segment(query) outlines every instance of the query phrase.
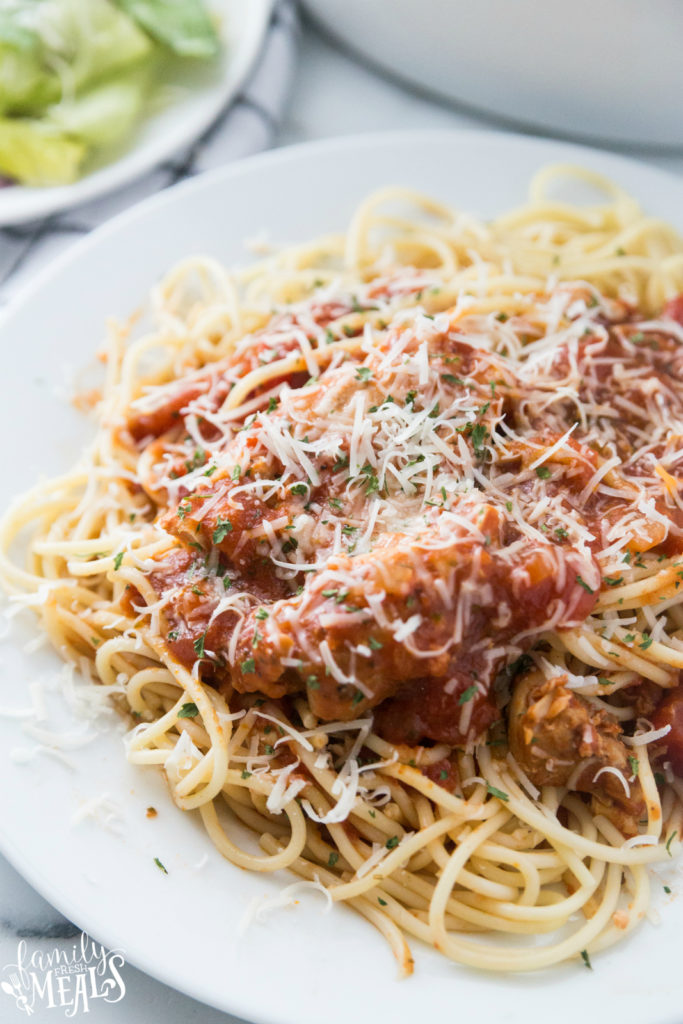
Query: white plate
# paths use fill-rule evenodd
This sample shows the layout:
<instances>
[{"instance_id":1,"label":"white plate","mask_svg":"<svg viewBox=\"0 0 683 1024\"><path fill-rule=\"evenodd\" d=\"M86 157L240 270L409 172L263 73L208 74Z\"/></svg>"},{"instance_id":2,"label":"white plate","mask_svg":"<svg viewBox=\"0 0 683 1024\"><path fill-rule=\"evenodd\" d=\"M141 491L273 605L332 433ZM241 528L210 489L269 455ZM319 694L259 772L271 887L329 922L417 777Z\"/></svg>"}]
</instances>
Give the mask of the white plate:
<instances>
[{"instance_id":1,"label":"white plate","mask_svg":"<svg viewBox=\"0 0 683 1024\"><path fill-rule=\"evenodd\" d=\"M33 745L21 732L21 722L0 717L0 847L42 895L102 943L123 947L129 960L157 978L217 1007L267 1024L342 1024L379 1020L397 1023L453 1018L570 1024L607 1015L618 998L620 1024L677 1024L683 1003L683 973L680 968L683 901L665 897L658 929L646 923L618 949L595 957L593 972L576 963L537 975L497 977L456 966L415 942L416 974L400 984L389 949L372 927L344 907L323 915L321 898L313 897L240 935L237 927L252 897L275 893L292 878L248 874L220 859L197 821L174 808L156 771L130 768L124 761L120 732L108 731L73 755L75 773L43 755L23 767L14 762L9 752ZM579 147L517 137L474 133L403 133L324 142L255 157L157 195L85 238L23 291L0 323L0 350L5 353L0 429L4 441L0 504L44 474L67 469L91 429L53 393L64 378L64 365L86 365L100 340L105 317L134 310L151 285L173 261L200 250L226 262L246 259L242 240L267 228L272 238L286 243L343 228L356 204L370 190L390 182L418 187L477 214L492 215L522 201L530 175L546 161L571 160L608 173L642 200L649 211L683 225L683 182L656 169ZM23 654L19 644L34 634L27 628L0 649L0 708L28 706L27 684L60 663L51 653ZM92 822L68 825L80 802L107 790L125 808L125 833L117 838ZM159 810L156 820L144 817L148 804ZM159 857L170 872L162 875L152 858Z\"/></svg>"},{"instance_id":2,"label":"white plate","mask_svg":"<svg viewBox=\"0 0 683 1024\"><path fill-rule=\"evenodd\" d=\"M183 87L183 95L158 113L144 119L128 149L117 159L70 185L45 188L11 185L0 189L0 225L10 225L49 215L93 199L127 184L164 160L178 154L207 128L234 96L254 63L266 30L274 0L210 0L209 7L220 17L223 52L216 65L196 68L177 84Z\"/></svg>"}]
</instances>

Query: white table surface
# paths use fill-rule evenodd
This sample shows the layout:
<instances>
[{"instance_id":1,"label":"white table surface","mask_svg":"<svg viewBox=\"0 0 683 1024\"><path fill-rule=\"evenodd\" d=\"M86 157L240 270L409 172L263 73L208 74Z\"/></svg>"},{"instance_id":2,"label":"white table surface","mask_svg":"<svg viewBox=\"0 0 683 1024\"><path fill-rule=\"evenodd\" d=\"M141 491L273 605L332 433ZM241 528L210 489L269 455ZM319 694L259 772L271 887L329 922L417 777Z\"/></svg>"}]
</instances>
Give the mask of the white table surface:
<instances>
[{"instance_id":1,"label":"white table surface","mask_svg":"<svg viewBox=\"0 0 683 1024\"><path fill-rule=\"evenodd\" d=\"M496 128L495 122L472 112L456 110L388 80L362 66L307 24L304 29L298 70L288 112L276 139L276 145L287 145L325 137L386 129L415 128ZM18 942L23 937L31 950L69 949L81 933L43 899L0 856L0 966L14 961ZM92 1004L88 1014L89 1024L158 1024L235 1024L237 1019L197 1003L126 965L123 972L127 995L117 1005ZM683 174L683 154L633 153L642 159ZM26 1019L6 998L0 1005L0 1021L9 1023ZM62 1019L63 1010L45 1008L32 1015L36 1024Z\"/></svg>"}]
</instances>

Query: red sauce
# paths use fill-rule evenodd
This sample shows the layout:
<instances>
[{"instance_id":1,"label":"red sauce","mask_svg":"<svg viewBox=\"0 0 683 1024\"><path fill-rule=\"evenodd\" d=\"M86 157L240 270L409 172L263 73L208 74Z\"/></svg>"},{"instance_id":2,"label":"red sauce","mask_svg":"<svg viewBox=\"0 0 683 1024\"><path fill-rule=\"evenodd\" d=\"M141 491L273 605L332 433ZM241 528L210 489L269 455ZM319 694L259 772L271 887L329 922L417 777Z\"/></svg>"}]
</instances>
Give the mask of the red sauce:
<instances>
[{"instance_id":1,"label":"red sauce","mask_svg":"<svg viewBox=\"0 0 683 1024\"><path fill-rule=\"evenodd\" d=\"M134 410L127 423L128 432L136 442L163 435L182 423L181 413L192 402L204 394L207 410L214 412L219 409L235 382L262 365L265 355L270 363L300 351L300 345L295 333L287 334L287 328L309 329L311 319L318 327L326 327L328 323L351 312L352 306L337 301L313 304L307 322L295 314L285 314L273 318L266 328L255 334L256 341L242 354L229 357L211 364L188 380L180 381L176 388L170 388L167 399L150 411ZM300 387L309 379L308 371L269 380L266 386L255 389L254 395L270 389L287 379L292 387ZM282 337L273 345L273 332L282 332Z\"/></svg>"},{"instance_id":2,"label":"red sauce","mask_svg":"<svg viewBox=\"0 0 683 1024\"><path fill-rule=\"evenodd\" d=\"M654 714L652 719L654 727L658 729L671 725L671 731L657 743L662 744L665 750L664 759L670 761L674 772L679 776L683 777L683 683L673 689L666 692L664 697Z\"/></svg>"},{"instance_id":3,"label":"red sauce","mask_svg":"<svg viewBox=\"0 0 683 1024\"><path fill-rule=\"evenodd\" d=\"M226 663L222 657L239 617L235 612L226 611L209 624L213 612L221 598L233 591L247 590L265 605L288 596L291 591L288 584L274 576L271 566L260 561L251 562L244 577L231 570L228 576L225 563L218 566L219 575L206 573L203 559L194 551L179 546L166 556L158 568L149 573L150 582L158 594L163 594L173 589L173 598L163 611L166 624L166 640L175 657L189 669L193 666L198 657L196 644L204 636L203 648L218 653L218 660L206 660L202 662L202 676L207 681L213 682L225 677ZM226 590L225 579L230 583Z\"/></svg>"},{"instance_id":4,"label":"red sauce","mask_svg":"<svg viewBox=\"0 0 683 1024\"><path fill-rule=\"evenodd\" d=\"M430 765L424 766L420 766L423 775L424 775L451 793L455 791L459 783L459 775L456 763L452 760L448 758L443 758Z\"/></svg>"},{"instance_id":5,"label":"red sauce","mask_svg":"<svg viewBox=\"0 0 683 1024\"><path fill-rule=\"evenodd\" d=\"M683 326L683 292L667 302L664 308L664 316L668 317Z\"/></svg>"},{"instance_id":6,"label":"red sauce","mask_svg":"<svg viewBox=\"0 0 683 1024\"><path fill-rule=\"evenodd\" d=\"M425 738L457 746L466 744L469 735L481 736L501 716L490 692L484 696L477 694L470 696L467 702L472 701L472 715L466 731L461 731L460 724L463 707L461 700L472 683L472 676L459 679L457 688L450 695L444 688L445 680L432 678L413 681L402 689L397 695L379 707L376 717L376 726L378 733L393 743L415 746ZM433 781L440 781L432 775Z\"/></svg>"}]
</instances>

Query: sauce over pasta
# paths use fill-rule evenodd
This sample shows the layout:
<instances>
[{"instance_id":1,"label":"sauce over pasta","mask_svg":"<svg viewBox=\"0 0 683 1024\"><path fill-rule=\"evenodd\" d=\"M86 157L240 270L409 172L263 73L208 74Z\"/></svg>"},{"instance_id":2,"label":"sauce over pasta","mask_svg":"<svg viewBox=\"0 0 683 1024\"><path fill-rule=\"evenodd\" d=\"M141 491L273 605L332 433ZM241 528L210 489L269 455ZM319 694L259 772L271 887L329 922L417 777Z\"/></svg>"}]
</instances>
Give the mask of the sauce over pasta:
<instances>
[{"instance_id":1,"label":"sauce over pasta","mask_svg":"<svg viewBox=\"0 0 683 1024\"><path fill-rule=\"evenodd\" d=\"M178 543L148 575L162 602L168 645L186 667L232 696L256 693L275 699L303 693L315 717L348 722L377 707L377 733L395 743L441 742L470 748L502 715L494 683L501 672L534 647L544 632L583 626L600 598L623 583L623 566L641 563L645 551L668 563L683 552L683 515L675 479L683 453L683 330L675 318L678 299L654 321L585 287L562 285L518 315L471 313L466 299L445 312L426 313L424 294L440 295L434 280L413 272L370 283L360 293L304 302L245 339L228 358L152 392L134 403L126 428L147 459L149 496L164 509L160 524ZM622 781L628 755L610 723L575 696L545 724L542 745L533 728L510 735L532 781L565 783L576 767L563 722L578 701L584 723L597 734L583 743L594 765L618 768L587 786L624 822L622 805L632 810L631 834L643 809L637 779L626 794ZM263 365L272 373L250 392L254 412L235 416L230 394ZM680 751L683 738L677 728L662 740L662 756ZM647 634L616 636L638 650L654 641ZM668 570L671 589L683 578L683 563ZM306 370L277 366L294 355ZM598 693L610 693L613 680L599 681ZM387 321L390 296L402 297ZM604 752L599 744L602 730L612 738ZM653 712L661 695L648 692Z\"/></svg>"}]
</instances>

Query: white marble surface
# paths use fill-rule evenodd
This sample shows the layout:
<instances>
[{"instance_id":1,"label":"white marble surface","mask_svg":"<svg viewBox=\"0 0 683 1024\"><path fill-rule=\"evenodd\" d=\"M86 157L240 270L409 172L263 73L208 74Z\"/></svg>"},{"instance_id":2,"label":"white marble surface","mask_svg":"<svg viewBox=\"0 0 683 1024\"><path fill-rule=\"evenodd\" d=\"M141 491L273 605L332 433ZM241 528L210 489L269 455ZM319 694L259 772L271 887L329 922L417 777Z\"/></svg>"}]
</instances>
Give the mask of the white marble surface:
<instances>
[{"instance_id":1,"label":"white marble surface","mask_svg":"<svg viewBox=\"0 0 683 1024\"><path fill-rule=\"evenodd\" d=\"M362 67L307 25L303 35L300 61L288 113L277 138L278 146L336 135L399 128L496 127L492 122L468 112L458 111L415 93ZM14 959L18 940L24 938L32 950L68 949L80 932L31 889L6 861L0 858L0 967ZM127 964L123 972L126 988L125 1000L115 1005L94 1004L87 1015L92 1024L123 1022L127 1024L194 1024L234 1024L235 1018L206 1007L153 980ZM665 155L636 154L660 166L683 174L682 153ZM26 1019L6 997L0 997L0 1021L9 1023ZM32 1015L36 1024L60 1019L64 1011L44 1008Z\"/></svg>"}]
</instances>

